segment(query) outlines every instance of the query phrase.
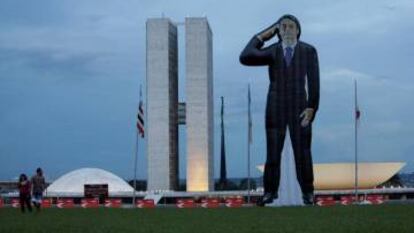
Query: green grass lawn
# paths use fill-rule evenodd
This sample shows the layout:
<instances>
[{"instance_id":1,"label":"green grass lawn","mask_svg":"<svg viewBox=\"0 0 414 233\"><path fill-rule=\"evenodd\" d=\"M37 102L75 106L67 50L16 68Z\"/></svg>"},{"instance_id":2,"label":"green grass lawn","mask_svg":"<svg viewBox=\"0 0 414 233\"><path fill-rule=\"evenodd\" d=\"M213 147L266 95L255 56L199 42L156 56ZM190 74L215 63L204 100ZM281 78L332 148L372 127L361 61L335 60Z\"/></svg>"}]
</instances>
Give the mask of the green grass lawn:
<instances>
[{"instance_id":1,"label":"green grass lawn","mask_svg":"<svg viewBox=\"0 0 414 233\"><path fill-rule=\"evenodd\" d=\"M0 233L16 232L20 233L37 232L65 233L70 232L100 232L177 232L181 233L190 232L198 233L205 232L211 233L218 232L270 232L275 233L280 232L287 233L291 232L310 233L332 232L336 233L373 232L401 233L405 232L414 233L414 205L380 205L376 206L350 206L316 207L246 208L232 209L227 208L211 209L204 209L200 208L192 209L161 208L153 209L77 209L45 209L40 213L28 213L22 214L18 209L6 208L0 209Z\"/></svg>"}]
</instances>

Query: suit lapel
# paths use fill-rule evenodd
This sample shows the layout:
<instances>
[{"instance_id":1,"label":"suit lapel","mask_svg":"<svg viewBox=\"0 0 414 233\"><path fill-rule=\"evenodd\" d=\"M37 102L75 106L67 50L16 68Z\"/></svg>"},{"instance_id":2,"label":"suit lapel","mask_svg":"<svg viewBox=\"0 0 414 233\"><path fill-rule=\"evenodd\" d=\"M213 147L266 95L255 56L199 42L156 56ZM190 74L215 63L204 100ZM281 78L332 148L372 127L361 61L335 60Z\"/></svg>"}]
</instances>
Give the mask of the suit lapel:
<instances>
[{"instance_id":1,"label":"suit lapel","mask_svg":"<svg viewBox=\"0 0 414 233\"><path fill-rule=\"evenodd\" d=\"M276 56L278 64L280 64L283 66L281 67L286 67L286 65L284 59L284 53L283 49L282 44L283 43L279 42L276 48Z\"/></svg>"},{"instance_id":2,"label":"suit lapel","mask_svg":"<svg viewBox=\"0 0 414 233\"><path fill-rule=\"evenodd\" d=\"M290 65L292 66L296 66L294 65L299 64L300 54L299 55L300 51L300 43L298 40L297 43L295 47L294 52L291 63Z\"/></svg>"}]
</instances>

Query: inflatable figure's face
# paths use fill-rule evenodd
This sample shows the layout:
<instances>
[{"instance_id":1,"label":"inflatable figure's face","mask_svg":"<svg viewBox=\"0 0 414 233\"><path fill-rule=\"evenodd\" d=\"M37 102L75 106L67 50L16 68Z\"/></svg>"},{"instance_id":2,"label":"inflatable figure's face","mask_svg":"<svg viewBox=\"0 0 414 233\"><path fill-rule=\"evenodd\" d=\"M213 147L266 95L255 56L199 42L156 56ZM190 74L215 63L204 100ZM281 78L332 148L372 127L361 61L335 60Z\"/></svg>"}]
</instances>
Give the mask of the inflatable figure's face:
<instances>
[{"instance_id":1,"label":"inflatable figure's face","mask_svg":"<svg viewBox=\"0 0 414 233\"><path fill-rule=\"evenodd\" d=\"M282 41L289 45L293 44L297 40L297 36L299 32L298 28L295 22L291 20L286 18L287 19L282 19L280 23L279 33L282 39Z\"/></svg>"}]
</instances>

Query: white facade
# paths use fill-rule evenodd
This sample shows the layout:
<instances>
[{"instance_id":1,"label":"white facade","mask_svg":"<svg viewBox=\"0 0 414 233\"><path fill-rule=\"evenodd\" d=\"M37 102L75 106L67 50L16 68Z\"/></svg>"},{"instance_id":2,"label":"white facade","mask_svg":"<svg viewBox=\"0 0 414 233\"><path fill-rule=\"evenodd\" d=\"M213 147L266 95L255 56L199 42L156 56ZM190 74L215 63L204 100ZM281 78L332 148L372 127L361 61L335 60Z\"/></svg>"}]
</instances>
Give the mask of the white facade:
<instances>
[{"instance_id":1,"label":"white facade","mask_svg":"<svg viewBox=\"0 0 414 233\"><path fill-rule=\"evenodd\" d=\"M206 18L186 18L185 22L186 42L186 110L187 138L187 191L210 191L214 189L214 174L213 167L214 163L213 159L214 147L213 137L214 133L214 124L213 115L214 111L213 100L213 79L212 38L212 33L210 27Z\"/></svg>"},{"instance_id":2,"label":"white facade","mask_svg":"<svg viewBox=\"0 0 414 233\"><path fill-rule=\"evenodd\" d=\"M178 74L178 55L177 28L169 19L163 18L147 20L147 121L146 121L148 164L148 191L165 190L176 190L178 186ZM187 126L187 167L186 171L187 191L210 191L214 189L213 156L214 147L213 132L214 128L213 113L213 88L212 33L206 18L186 18L185 22L186 70L186 92L185 115L185 122Z\"/></svg>"},{"instance_id":3,"label":"white facade","mask_svg":"<svg viewBox=\"0 0 414 233\"><path fill-rule=\"evenodd\" d=\"M108 184L108 190L109 196L130 195L133 193L133 188L129 184L119 177L110 172L106 171L102 169L94 168L82 168L70 172L60 177L49 186L45 192L49 196L84 196L84 184Z\"/></svg>"},{"instance_id":4,"label":"white facade","mask_svg":"<svg viewBox=\"0 0 414 233\"><path fill-rule=\"evenodd\" d=\"M148 165L148 182L147 190L176 190L178 186L178 131L177 118L178 96L178 53L177 30L176 26L167 19L162 18L160 19L151 19L147 20L147 90L147 119L146 123L147 141Z\"/></svg>"}]
</instances>

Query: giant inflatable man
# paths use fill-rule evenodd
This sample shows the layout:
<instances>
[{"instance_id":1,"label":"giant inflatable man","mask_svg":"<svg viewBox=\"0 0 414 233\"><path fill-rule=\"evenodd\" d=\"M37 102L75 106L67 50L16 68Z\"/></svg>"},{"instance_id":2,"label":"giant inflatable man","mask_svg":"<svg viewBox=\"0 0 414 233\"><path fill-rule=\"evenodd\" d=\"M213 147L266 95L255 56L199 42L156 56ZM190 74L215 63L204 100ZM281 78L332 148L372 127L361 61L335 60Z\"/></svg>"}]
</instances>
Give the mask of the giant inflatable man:
<instances>
[{"instance_id":1,"label":"giant inflatable man","mask_svg":"<svg viewBox=\"0 0 414 233\"><path fill-rule=\"evenodd\" d=\"M313 46L299 40L301 33L301 27L297 18L292 15L283 15L276 23L253 37L242 52L239 59L241 63L248 66L268 66L269 79L270 81L267 98L265 118L267 145L267 155L264 174L264 194L258 203L259 207L271 203L278 198L278 192L280 177L280 167L281 155L287 130L290 134L295 160L297 178L302 191L304 204L313 204L313 168L311 151L312 125L319 103L319 69L317 51ZM275 35L279 36L279 41L266 47L263 44Z\"/></svg>"}]
</instances>

